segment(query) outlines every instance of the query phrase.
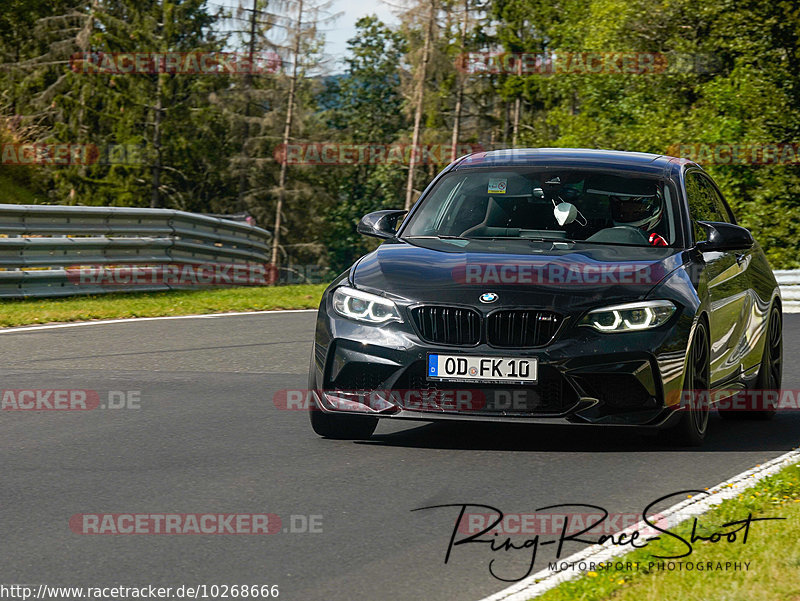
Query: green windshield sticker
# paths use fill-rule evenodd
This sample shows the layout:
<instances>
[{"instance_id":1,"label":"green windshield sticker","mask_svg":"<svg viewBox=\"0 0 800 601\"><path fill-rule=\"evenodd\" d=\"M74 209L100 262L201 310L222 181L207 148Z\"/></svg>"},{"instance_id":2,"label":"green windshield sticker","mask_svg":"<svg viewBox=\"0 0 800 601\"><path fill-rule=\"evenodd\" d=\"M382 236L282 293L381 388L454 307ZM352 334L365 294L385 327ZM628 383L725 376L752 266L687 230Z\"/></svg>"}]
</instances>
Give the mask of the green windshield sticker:
<instances>
[{"instance_id":1,"label":"green windshield sticker","mask_svg":"<svg viewBox=\"0 0 800 601\"><path fill-rule=\"evenodd\" d=\"M507 179L495 178L490 178L488 185L488 193L493 194L505 194L507 187Z\"/></svg>"}]
</instances>

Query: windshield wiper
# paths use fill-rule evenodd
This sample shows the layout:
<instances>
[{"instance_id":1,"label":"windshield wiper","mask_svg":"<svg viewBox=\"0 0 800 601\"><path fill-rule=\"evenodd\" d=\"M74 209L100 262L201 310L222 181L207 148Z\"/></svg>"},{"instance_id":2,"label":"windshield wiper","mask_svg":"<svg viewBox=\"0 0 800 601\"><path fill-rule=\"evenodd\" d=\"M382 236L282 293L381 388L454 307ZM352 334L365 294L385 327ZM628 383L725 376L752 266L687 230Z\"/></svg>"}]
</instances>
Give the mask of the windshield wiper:
<instances>
[{"instance_id":1,"label":"windshield wiper","mask_svg":"<svg viewBox=\"0 0 800 601\"><path fill-rule=\"evenodd\" d=\"M470 240L473 238L463 238L460 236L440 235L442 236L405 236L403 237L409 240Z\"/></svg>"},{"instance_id":2,"label":"windshield wiper","mask_svg":"<svg viewBox=\"0 0 800 601\"><path fill-rule=\"evenodd\" d=\"M472 236L466 237L451 235L423 235L419 236L406 236L407 239L429 239L452 240L460 240L469 241L474 240L487 241L504 240L523 241L553 243L575 243L580 242L575 240L566 238L553 238L533 237L511 236Z\"/></svg>"},{"instance_id":3,"label":"windshield wiper","mask_svg":"<svg viewBox=\"0 0 800 601\"><path fill-rule=\"evenodd\" d=\"M580 242L576 240L567 238L546 238L536 237L534 238L523 238L523 239L536 242L557 243L572 243L572 244Z\"/></svg>"},{"instance_id":4,"label":"windshield wiper","mask_svg":"<svg viewBox=\"0 0 800 601\"><path fill-rule=\"evenodd\" d=\"M452 235L424 235L422 236L406 236L406 238L413 239L438 239L451 240L449 239L458 240L465 240L469 239L458 236Z\"/></svg>"}]
</instances>

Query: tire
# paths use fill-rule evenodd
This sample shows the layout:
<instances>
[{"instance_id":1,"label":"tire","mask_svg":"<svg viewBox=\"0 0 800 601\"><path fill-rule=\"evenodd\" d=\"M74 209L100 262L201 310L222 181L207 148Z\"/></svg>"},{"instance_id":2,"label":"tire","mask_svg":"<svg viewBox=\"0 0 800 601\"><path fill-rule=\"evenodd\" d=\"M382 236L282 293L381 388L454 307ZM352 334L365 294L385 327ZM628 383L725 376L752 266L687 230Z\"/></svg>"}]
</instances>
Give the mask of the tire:
<instances>
[{"instance_id":1,"label":"tire","mask_svg":"<svg viewBox=\"0 0 800 601\"><path fill-rule=\"evenodd\" d=\"M702 394L708 391L710 379L710 364L708 334L705 322L701 320L698 324L688 354L687 366L684 378L684 393L681 398L687 398L686 393L692 393L692 399L699 391L700 401L691 404L673 430L674 441L684 446L701 446L707 433L710 414L707 395Z\"/></svg>"},{"instance_id":2,"label":"tire","mask_svg":"<svg viewBox=\"0 0 800 601\"><path fill-rule=\"evenodd\" d=\"M312 428L316 434L326 438L344 440L359 440L368 439L377 428L378 418L367 416L358 416L326 413L315 407L310 410L310 419Z\"/></svg>"},{"instance_id":3,"label":"tire","mask_svg":"<svg viewBox=\"0 0 800 601\"><path fill-rule=\"evenodd\" d=\"M782 331L782 316L780 310L774 305L770 313L767 328L767 337L757 380L757 385L763 397L763 391L780 391L782 379L782 360L783 356ZM752 419L767 420L772 419L777 412L777 408L774 404L764 410L750 411L746 415Z\"/></svg>"}]
</instances>

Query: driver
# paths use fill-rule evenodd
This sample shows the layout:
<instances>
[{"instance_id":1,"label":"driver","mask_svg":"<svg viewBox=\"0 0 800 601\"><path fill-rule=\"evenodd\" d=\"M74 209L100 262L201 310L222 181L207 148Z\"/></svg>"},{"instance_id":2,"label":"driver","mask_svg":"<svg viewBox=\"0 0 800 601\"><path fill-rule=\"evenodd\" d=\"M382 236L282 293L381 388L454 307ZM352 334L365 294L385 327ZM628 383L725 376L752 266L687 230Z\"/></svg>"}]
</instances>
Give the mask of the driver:
<instances>
[{"instance_id":1,"label":"driver","mask_svg":"<svg viewBox=\"0 0 800 601\"><path fill-rule=\"evenodd\" d=\"M647 236L649 243L655 246L667 246L667 241L659 234L654 231L662 219L664 212L664 201L659 191L652 195L611 195L610 202L612 218L615 226L629 226L638 228Z\"/></svg>"}]
</instances>

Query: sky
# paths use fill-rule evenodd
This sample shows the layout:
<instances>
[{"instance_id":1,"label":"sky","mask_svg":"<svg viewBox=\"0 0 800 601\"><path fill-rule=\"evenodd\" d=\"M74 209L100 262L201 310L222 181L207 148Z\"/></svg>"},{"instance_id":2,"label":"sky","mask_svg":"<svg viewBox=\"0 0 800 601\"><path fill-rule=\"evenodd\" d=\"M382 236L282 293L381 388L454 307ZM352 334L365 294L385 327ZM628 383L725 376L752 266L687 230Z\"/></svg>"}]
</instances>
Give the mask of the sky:
<instances>
[{"instance_id":1,"label":"sky","mask_svg":"<svg viewBox=\"0 0 800 601\"><path fill-rule=\"evenodd\" d=\"M392 13L392 8L385 2L381 0L333 0L330 10L331 14L342 13L336 20L324 27L324 31L326 42L326 53L329 57L328 68L334 73L344 72L345 66L342 60L347 51L347 40L353 37L356 32L355 22L361 17L374 14L385 23L391 25L397 24L398 20ZM238 4L240 0L209 0L209 6L226 6L234 9ZM395 4L399 4L399 0L395 0Z\"/></svg>"},{"instance_id":2,"label":"sky","mask_svg":"<svg viewBox=\"0 0 800 601\"><path fill-rule=\"evenodd\" d=\"M339 59L345 55L347 47L347 40L353 37L356 31L355 24L358 19L371 14L375 14L384 22L391 25L397 23L397 19L392 13L391 7L380 0L334 0L331 10L335 13L340 11L344 13L333 23L326 28L326 53L335 59ZM340 71L344 68L341 63L336 71Z\"/></svg>"}]
</instances>

